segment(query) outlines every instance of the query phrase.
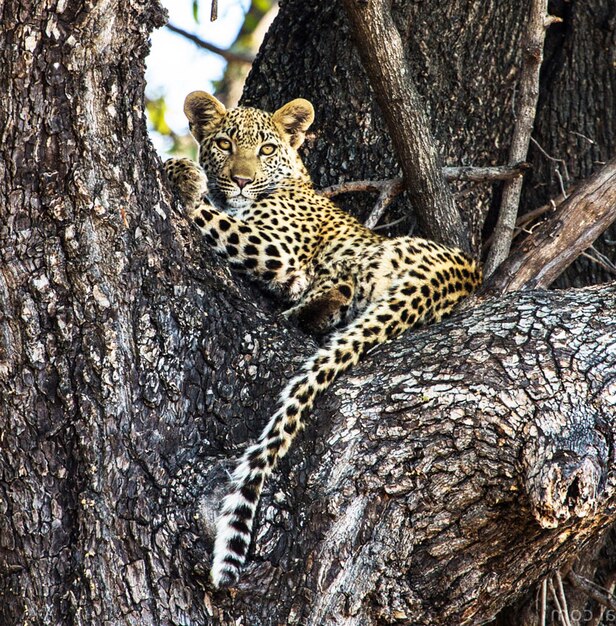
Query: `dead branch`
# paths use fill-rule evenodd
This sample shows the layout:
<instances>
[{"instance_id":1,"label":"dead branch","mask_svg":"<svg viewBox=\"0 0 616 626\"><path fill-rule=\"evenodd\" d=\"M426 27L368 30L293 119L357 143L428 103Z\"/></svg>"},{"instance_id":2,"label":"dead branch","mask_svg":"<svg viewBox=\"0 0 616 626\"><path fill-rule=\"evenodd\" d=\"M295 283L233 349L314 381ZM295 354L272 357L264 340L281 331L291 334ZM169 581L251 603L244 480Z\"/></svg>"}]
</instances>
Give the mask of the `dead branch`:
<instances>
[{"instance_id":1,"label":"dead branch","mask_svg":"<svg viewBox=\"0 0 616 626\"><path fill-rule=\"evenodd\" d=\"M366 180L345 182L322 189L320 193L329 198L343 193L362 192L379 192L379 196L365 224L369 228L374 228L377 224L387 207L399 193L405 189L404 181L401 177L383 180ZM526 162L513 166L475 167L471 166L445 167L442 170L445 180L449 182L456 180L461 181L486 182L509 180L521 175L529 166Z\"/></svg>"},{"instance_id":2,"label":"dead branch","mask_svg":"<svg viewBox=\"0 0 616 626\"><path fill-rule=\"evenodd\" d=\"M395 188L400 192L404 189L404 182L402 178L392 178L394 179L374 180L347 181L321 189L319 193L326 197L333 197L344 193L367 192L381 192L386 189Z\"/></svg>"},{"instance_id":3,"label":"dead branch","mask_svg":"<svg viewBox=\"0 0 616 626\"><path fill-rule=\"evenodd\" d=\"M526 40L520 80L520 93L513 136L509 156L509 163L519 162L526 159L535 116L539 90L539 73L543 57L543 48L546 28L560 19L547 15L547 0L532 0L526 36ZM494 240L486 262L485 271L488 276L507 258L512 242L522 186L522 178L516 178L504 185L498 221L495 230Z\"/></svg>"},{"instance_id":4,"label":"dead branch","mask_svg":"<svg viewBox=\"0 0 616 626\"><path fill-rule=\"evenodd\" d=\"M170 23L166 24L167 29L184 37L202 48L219 55L225 59L226 61L251 65L254 60L255 56L239 53L237 53L227 49L224 49L203 40L197 36L185 30Z\"/></svg>"},{"instance_id":5,"label":"dead branch","mask_svg":"<svg viewBox=\"0 0 616 626\"><path fill-rule=\"evenodd\" d=\"M612 571L606 577L603 581L603 587L608 597L612 599L616 585L616 572ZM599 605L599 609L588 624L588 626L599 626L602 622L603 617L605 613L605 610L611 608L601 602L595 601Z\"/></svg>"},{"instance_id":6,"label":"dead branch","mask_svg":"<svg viewBox=\"0 0 616 626\"><path fill-rule=\"evenodd\" d=\"M559 604L561 608L561 616L563 623L567 626L572 626L571 621L569 615L569 610L567 600L562 581L562 577L560 571L556 571L554 578L556 579L557 585L557 593ZM552 581L549 582L553 585Z\"/></svg>"},{"instance_id":7,"label":"dead branch","mask_svg":"<svg viewBox=\"0 0 616 626\"><path fill-rule=\"evenodd\" d=\"M416 89L406 59L401 37L392 19L389 3L385 0L374 0L368 3L357 0L344 0L343 4L353 29L356 41L361 43L357 48L374 93L383 113L404 177L406 185L412 195L421 229L427 236L442 242L469 249L468 236L450 189L446 184L439 165L439 158L424 105Z\"/></svg>"},{"instance_id":8,"label":"dead branch","mask_svg":"<svg viewBox=\"0 0 616 626\"><path fill-rule=\"evenodd\" d=\"M497 293L521 289L546 288L616 220L616 158L608 162L603 168L581 183L569 197L542 223L533 231L488 280L484 286L483 292Z\"/></svg>"},{"instance_id":9,"label":"dead branch","mask_svg":"<svg viewBox=\"0 0 616 626\"><path fill-rule=\"evenodd\" d=\"M387 207L401 191L403 188L403 181L400 179L393 179L390 185L383 187L371 212L365 222L365 226L372 229L376 226Z\"/></svg>"},{"instance_id":10,"label":"dead branch","mask_svg":"<svg viewBox=\"0 0 616 626\"><path fill-rule=\"evenodd\" d=\"M616 265L608 258L593 246L591 246L581 255L588 259L592 262L598 265L603 269L608 272L616 275Z\"/></svg>"},{"instance_id":11,"label":"dead branch","mask_svg":"<svg viewBox=\"0 0 616 626\"><path fill-rule=\"evenodd\" d=\"M530 164L526 162L520 162L514 165L481 167L469 166L447 166L443 168L443 175L446 181L482 182L506 181L521 177L524 172L530 168Z\"/></svg>"},{"instance_id":12,"label":"dead branch","mask_svg":"<svg viewBox=\"0 0 616 626\"><path fill-rule=\"evenodd\" d=\"M530 224L534 221L548 213L555 210L575 189L575 185L571 185L566 191L564 195L562 193L545 204L524 214L517 219L513 237L514 241L522 232L532 233L532 229L538 224ZM493 240L494 233L483 243L483 252L487 253Z\"/></svg>"},{"instance_id":13,"label":"dead branch","mask_svg":"<svg viewBox=\"0 0 616 626\"><path fill-rule=\"evenodd\" d=\"M383 229L391 228L396 225L408 219L410 216L407 214L391 222L376 225L373 229L373 230L377 231Z\"/></svg>"},{"instance_id":14,"label":"dead branch","mask_svg":"<svg viewBox=\"0 0 616 626\"><path fill-rule=\"evenodd\" d=\"M539 143L535 138L531 137L530 136L530 140L541 153L549 160L558 164L556 171L560 175L560 165L563 168L564 180L569 183L570 178L565 159L560 159L549 154Z\"/></svg>"},{"instance_id":15,"label":"dead branch","mask_svg":"<svg viewBox=\"0 0 616 626\"><path fill-rule=\"evenodd\" d=\"M512 166L490 166L486 167L464 166L447 166L442 168L442 172L446 181L490 182L508 180L520 176L530 167L528 163L523 162ZM395 188L400 193L404 188L404 182L402 178L392 178L394 179L348 181L324 188L319 192L326 197L332 197L343 193L362 192L381 192L385 189Z\"/></svg>"},{"instance_id":16,"label":"dead branch","mask_svg":"<svg viewBox=\"0 0 616 626\"><path fill-rule=\"evenodd\" d=\"M547 604L547 578L542 581L541 587L540 608L539 614L540 616L540 626L545 626L546 622Z\"/></svg>"}]
</instances>

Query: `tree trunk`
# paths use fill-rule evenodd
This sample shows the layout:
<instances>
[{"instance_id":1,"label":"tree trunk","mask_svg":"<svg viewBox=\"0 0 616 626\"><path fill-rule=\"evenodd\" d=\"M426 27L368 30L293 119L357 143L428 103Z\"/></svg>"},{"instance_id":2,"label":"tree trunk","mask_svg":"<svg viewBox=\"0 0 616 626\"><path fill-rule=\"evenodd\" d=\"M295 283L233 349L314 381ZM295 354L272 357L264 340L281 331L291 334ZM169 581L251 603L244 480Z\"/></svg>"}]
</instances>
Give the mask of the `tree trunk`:
<instances>
[{"instance_id":1,"label":"tree trunk","mask_svg":"<svg viewBox=\"0 0 616 626\"><path fill-rule=\"evenodd\" d=\"M0 624L183 624L183 614L203 615L200 593L194 601L190 565L177 555L188 533L196 534L194 495L202 490L202 477L185 483L186 471L229 454L229 446L256 436L257 416L270 409L281 379L304 353L295 331L277 325L242 294L211 255L204 256L181 215L171 211L161 177L160 164L148 140L143 112L144 62L149 31L164 22L158 3L83 3L14 2L3 4L1 32L2 115L0 273Z\"/></svg>"},{"instance_id":2,"label":"tree trunk","mask_svg":"<svg viewBox=\"0 0 616 626\"><path fill-rule=\"evenodd\" d=\"M170 203L143 119L143 65L149 31L163 20L157 3L4 0L0 34L1 122L0 197L0 624L8 624L288 624L480 623L599 536L614 517L613 455L616 351L615 288L508 295L374 351L319 401L306 434L277 470L261 505L255 544L238 591L213 593L204 580L211 547L211 526L233 459L260 430L275 405L281 385L315 347L312 341L274 316L269 301L220 265ZM350 72L362 71L346 39L348 31L335 6L288 2L251 80L264 79L278 61L278 76L268 84L274 106L289 96L317 97L316 86L328 86L316 103L320 122L308 159L319 184L394 172L394 160L367 87ZM490 144L478 120L460 126L465 138L454 137L446 160ZM476 96L496 98L489 119L507 132L498 110L501 83ZM465 212L477 235L482 210ZM433 131L442 141L447 134L436 112ZM504 27L513 13L504 7L496 9ZM287 25L287 48L275 43ZM518 41L514 23L506 41ZM498 58L493 78L508 61ZM292 52L303 41L304 57ZM340 51L339 68L330 60Z\"/></svg>"}]
</instances>

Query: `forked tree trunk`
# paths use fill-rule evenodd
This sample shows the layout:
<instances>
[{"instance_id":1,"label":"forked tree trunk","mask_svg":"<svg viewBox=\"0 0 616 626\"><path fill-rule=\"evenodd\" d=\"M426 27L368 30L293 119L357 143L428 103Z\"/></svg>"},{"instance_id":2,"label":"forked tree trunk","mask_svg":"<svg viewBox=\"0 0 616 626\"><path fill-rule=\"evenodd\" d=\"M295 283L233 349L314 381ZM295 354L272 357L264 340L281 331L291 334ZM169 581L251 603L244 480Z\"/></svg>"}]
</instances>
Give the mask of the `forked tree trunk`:
<instances>
[{"instance_id":1,"label":"forked tree trunk","mask_svg":"<svg viewBox=\"0 0 616 626\"><path fill-rule=\"evenodd\" d=\"M0 145L0 624L102 624L320 624L453 623L484 620L598 537L614 517L613 452L616 354L615 287L508 295L376 350L320 400L304 437L278 468L261 506L255 547L237 593L215 593L203 585L211 543L208 535L233 456L258 432L272 410L281 385L316 346L295 329L278 320L249 285L234 278L203 247L178 210L171 208L143 120L143 65L149 31L163 20L157 3L6 1L0 8L1 141ZM332 133L318 136L318 152L332 151L330 161L314 168L319 179L340 171L359 177L350 161L338 171L337 150L353 153L356 136ZM327 110L320 118L334 124Z\"/></svg>"}]
</instances>

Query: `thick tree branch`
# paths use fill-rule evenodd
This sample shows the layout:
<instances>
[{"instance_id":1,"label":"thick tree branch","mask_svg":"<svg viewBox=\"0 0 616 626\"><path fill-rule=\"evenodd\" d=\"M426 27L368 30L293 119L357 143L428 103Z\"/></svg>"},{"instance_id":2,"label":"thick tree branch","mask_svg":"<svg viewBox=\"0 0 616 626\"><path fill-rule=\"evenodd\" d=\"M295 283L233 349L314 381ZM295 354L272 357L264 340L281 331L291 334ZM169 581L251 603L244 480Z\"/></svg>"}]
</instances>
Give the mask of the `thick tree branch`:
<instances>
[{"instance_id":1,"label":"thick tree branch","mask_svg":"<svg viewBox=\"0 0 616 626\"><path fill-rule=\"evenodd\" d=\"M516 119L509 156L509 163L519 162L526 159L534 122L539 91L539 74L543 56L543 48L546 28L560 19L547 15L548 0L532 0L528 23L520 81ZM493 241L485 266L485 272L487 276L493 273L496 267L507 258L513 238L523 180L522 178L517 178L504 184L500 210Z\"/></svg>"},{"instance_id":2,"label":"thick tree branch","mask_svg":"<svg viewBox=\"0 0 616 626\"><path fill-rule=\"evenodd\" d=\"M588 179L578 185L573 193L553 213L530 234L499 268L495 274L484 284L484 290L489 293L496 293L521 289L546 288L585 250L616 220L616 158L610 161L600 170Z\"/></svg>"},{"instance_id":3,"label":"thick tree branch","mask_svg":"<svg viewBox=\"0 0 616 626\"><path fill-rule=\"evenodd\" d=\"M389 3L384 0L373 0L366 2L355 0L344 0L343 4L353 27L356 44L375 96L383 112L406 184L412 196L419 223L425 235L436 240L469 250L469 243L465 228L453 197L440 171L439 158L424 105L416 89L405 55L400 35L392 19Z\"/></svg>"},{"instance_id":4,"label":"thick tree branch","mask_svg":"<svg viewBox=\"0 0 616 626\"><path fill-rule=\"evenodd\" d=\"M221 599L231 612L242 605L260 608L255 623L267 615L272 623L337 624L352 616L363 625L393 623L396 618L417 625L482 623L521 592L576 556L586 541L604 531L615 517L616 484L611 474L616 429L611 417L616 390L611 377L616 365L616 321L610 310L616 306L616 286L566 292L548 291L509 294L423 331L406 334L395 343L379 347L319 401L305 435L276 475L262 506L260 534L237 597ZM289 589L282 598L263 604L262 589ZM307 506L297 489L309 475L311 496ZM284 541L293 528L304 552L299 559L292 539ZM308 603L305 599L305 589L319 589ZM286 585L289 580L302 580L302 585Z\"/></svg>"}]
</instances>

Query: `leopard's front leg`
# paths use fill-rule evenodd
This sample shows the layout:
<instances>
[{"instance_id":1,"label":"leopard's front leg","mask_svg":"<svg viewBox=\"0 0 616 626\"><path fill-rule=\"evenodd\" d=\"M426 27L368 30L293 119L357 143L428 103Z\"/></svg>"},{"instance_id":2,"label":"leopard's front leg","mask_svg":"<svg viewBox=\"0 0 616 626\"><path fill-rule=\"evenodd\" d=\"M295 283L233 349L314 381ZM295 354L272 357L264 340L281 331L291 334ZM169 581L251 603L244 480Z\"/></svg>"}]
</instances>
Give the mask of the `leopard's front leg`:
<instances>
[{"instance_id":1,"label":"leopard's front leg","mask_svg":"<svg viewBox=\"0 0 616 626\"><path fill-rule=\"evenodd\" d=\"M309 283L306 272L293 248L284 242L277 241L263 228L249 221L241 220L219 210L209 204L201 203L189 215L203 235L207 243L220 255L227 259L233 267L249 273L270 288L280 291L292 299L296 299L303 294Z\"/></svg>"},{"instance_id":2,"label":"leopard's front leg","mask_svg":"<svg viewBox=\"0 0 616 626\"><path fill-rule=\"evenodd\" d=\"M168 177L176 190L190 217L199 229L208 244L221 256L227 259L234 268L251 274L269 287L282 292L293 301L302 296L309 284L309 279L293 248L285 243L276 240L275 236L268 233L266 228L234 217L215 207L205 195L207 191L207 177L199 165L189 159L170 159L163 164Z\"/></svg>"}]
</instances>

